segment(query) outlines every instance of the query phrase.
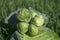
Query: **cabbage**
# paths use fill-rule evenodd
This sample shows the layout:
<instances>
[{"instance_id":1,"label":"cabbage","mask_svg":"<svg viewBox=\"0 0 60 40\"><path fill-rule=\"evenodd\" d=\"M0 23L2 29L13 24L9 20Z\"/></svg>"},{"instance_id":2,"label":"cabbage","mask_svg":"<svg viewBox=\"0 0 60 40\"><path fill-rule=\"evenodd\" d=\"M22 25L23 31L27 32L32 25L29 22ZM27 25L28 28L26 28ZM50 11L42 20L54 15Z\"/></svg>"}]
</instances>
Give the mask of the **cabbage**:
<instances>
[{"instance_id":1,"label":"cabbage","mask_svg":"<svg viewBox=\"0 0 60 40\"><path fill-rule=\"evenodd\" d=\"M42 26L44 24L44 20L45 21L43 16L42 15L38 15L34 17L31 22L32 23L38 26Z\"/></svg>"},{"instance_id":2,"label":"cabbage","mask_svg":"<svg viewBox=\"0 0 60 40\"><path fill-rule=\"evenodd\" d=\"M31 18L31 15L28 9L25 8L21 9L21 11L17 14L17 18L20 22L21 21L29 22Z\"/></svg>"},{"instance_id":3,"label":"cabbage","mask_svg":"<svg viewBox=\"0 0 60 40\"><path fill-rule=\"evenodd\" d=\"M22 33L25 33L29 30L28 29L29 24L25 22L21 22L17 24L18 30L18 31Z\"/></svg>"},{"instance_id":4,"label":"cabbage","mask_svg":"<svg viewBox=\"0 0 60 40\"><path fill-rule=\"evenodd\" d=\"M29 26L29 34L32 36L34 36L38 34L38 27L32 24Z\"/></svg>"}]
</instances>

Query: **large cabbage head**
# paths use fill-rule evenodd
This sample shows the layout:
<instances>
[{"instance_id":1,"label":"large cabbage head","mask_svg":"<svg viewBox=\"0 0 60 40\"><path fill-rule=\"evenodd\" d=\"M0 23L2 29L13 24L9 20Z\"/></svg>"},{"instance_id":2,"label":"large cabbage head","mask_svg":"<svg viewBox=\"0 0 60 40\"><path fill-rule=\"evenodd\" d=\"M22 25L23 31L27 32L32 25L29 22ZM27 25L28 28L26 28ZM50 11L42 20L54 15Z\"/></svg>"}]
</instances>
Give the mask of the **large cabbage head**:
<instances>
[{"instance_id":1,"label":"large cabbage head","mask_svg":"<svg viewBox=\"0 0 60 40\"><path fill-rule=\"evenodd\" d=\"M28 9L24 8L23 7L17 15L17 19L20 21L22 21L29 22L31 18L31 15Z\"/></svg>"}]
</instances>

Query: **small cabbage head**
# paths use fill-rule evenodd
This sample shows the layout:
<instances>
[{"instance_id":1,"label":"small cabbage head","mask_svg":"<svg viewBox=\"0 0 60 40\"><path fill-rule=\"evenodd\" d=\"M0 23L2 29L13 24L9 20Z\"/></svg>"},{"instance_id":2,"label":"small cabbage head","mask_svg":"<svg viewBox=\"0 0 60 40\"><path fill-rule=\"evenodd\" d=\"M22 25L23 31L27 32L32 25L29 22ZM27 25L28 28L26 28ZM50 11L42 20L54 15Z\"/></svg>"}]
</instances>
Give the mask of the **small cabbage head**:
<instances>
[{"instance_id":1,"label":"small cabbage head","mask_svg":"<svg viewBox=\"0 0 60 40\"><path fill-rule=\"evenodd\" d=\"M18 31L22 33L25 33L29 30L28 29L29 24L25 22L21 22L17 24L18 30Z\"/></svg>"},{"instance_id":2,"label":"small cabbage head","mask_svg":"<svg viewBox=\"0 0 60 40\"><path fill-rule=\"evenodd\" d=\"M34 36L38 34L38 27L32 24L29 26L29 34L32 36Z\"/></svg>"},{"instance_id":3,"label":"small cabbage head","mask_svg":"<svg viewBox=\"0 0 60 40\"><path fill-rule=\"evenodd\" d=\"M45 21L43 16L42 15L38 15L36 16L32 19L31 23L35 24L37 26L42 26L44 24L44 20Z\"/></svg>"}]
</instances>

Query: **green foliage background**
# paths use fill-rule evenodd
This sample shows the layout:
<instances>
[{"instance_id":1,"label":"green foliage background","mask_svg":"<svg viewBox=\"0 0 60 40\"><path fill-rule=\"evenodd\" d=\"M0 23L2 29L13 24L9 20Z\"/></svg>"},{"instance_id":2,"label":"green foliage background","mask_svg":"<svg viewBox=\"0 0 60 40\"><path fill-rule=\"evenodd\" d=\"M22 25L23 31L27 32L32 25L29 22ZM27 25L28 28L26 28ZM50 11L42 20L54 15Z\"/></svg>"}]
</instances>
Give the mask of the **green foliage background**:
<instances>
[{"instance_id":1,"label":"green foliage background","mask_svg":"<svg viewBox=\"0 0 60 40\"><path fill-rule=\"evenodd\" d=\"M40 11L42 13L46 14L48 16L49 20L49 21L46 27L47 27L54 31L60 36L59 32L60 34L60 0L0 0L0 27L1 31L0 29L0 34L5 34L3 35L6 39L7 38L17 29L15 29L12 31L11 25L6 24L4 23L4 19L12 12L18 9L18 8L27 7L25 8L31 7L38 11Z\"/></svg>"}]
</instances>

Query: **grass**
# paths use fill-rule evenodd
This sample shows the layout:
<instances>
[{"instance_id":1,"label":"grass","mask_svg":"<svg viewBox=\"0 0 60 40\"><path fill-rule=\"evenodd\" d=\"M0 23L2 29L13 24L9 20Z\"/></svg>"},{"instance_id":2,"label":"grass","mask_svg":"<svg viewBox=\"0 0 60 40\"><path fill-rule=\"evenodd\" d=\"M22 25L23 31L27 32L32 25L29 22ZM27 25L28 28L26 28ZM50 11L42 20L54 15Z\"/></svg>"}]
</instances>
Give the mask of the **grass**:
<instances>
[{"instance_id":1,"label":"grass","mask_svg":"<svg viewBox=\"0 0 60 40\"><path fill-rule=\"evenodd\" d=\"M3 29L6 25L3 23L5 18L12 12L18 9L18 8L27 7L25 8L31 7L38 11L47 15L49 19L49 21L47 25L47 27L54 31L60 36L60 0L0 0L0 21L2 20L2 23L0 22L0 27L1 29L1 25ZM7 34L5 33L5 35L9 35ZM11 28L7 28L9 29ZM7 33L9 33L8 31ZM3 25L5 26L2 26ZM5 27L5 29L6 29L6 28ZM9 30L9 31L10 31L11 30Z\"/></svg>"}]
</instances>

